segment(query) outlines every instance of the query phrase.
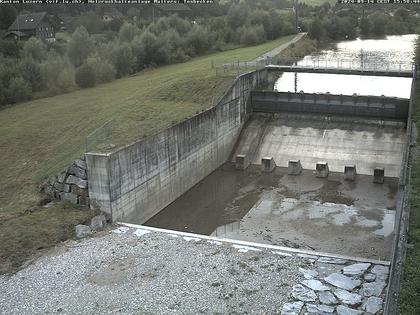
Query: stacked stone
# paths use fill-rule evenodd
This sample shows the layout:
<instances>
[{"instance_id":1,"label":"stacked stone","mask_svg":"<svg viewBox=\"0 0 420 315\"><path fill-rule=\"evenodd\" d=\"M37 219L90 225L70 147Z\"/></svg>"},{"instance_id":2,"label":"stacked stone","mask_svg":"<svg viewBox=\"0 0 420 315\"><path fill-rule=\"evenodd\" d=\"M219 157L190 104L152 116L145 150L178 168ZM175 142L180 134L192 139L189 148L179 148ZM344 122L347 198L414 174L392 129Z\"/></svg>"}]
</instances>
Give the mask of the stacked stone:
<instances>
[{"instance_id":1,"label":"stacked stone","mask_svg":"<svg viewBox=\"0 0 420 315\"><path fill-rule=\"evenodd\" d=\"M44 186L44 192L53 197L60 200L83 206L89 206L88 182L87 177L87 166L84 158L75 160L70 167L60 173L51 181Z\"/></svg>"}]
</instances>

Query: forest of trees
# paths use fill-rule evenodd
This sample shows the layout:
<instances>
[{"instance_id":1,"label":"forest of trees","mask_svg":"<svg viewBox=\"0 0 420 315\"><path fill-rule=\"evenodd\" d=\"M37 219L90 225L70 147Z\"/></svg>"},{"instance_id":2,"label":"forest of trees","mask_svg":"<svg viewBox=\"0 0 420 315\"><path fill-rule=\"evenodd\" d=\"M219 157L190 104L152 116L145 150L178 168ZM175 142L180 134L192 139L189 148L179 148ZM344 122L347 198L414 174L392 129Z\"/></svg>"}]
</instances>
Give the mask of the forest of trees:
<instances>
[{"instance_id":1,"label":"forest of trees","mask_svg":"<svg viewBox=\"0 0 420 315\"><path fill-rule=\"evenodd\" d=\"M70 28L75 28L67 42L47 42L34 37L26 41L0 40L0 105L14 103L29 99L36 93L43 95L51 95L71 91L78 87L83 88L90 87L138 72L146 68L186 61L195 56L242 46L254 45L286 35L294 32L292 13L282 13L275 9L255 8L251 9L245 1L229 6L225 15L217 16L202 16L193 18L181 18L176 15L161 18L154 23L124 17L105 29L97 13L93 11L86 11L73 18Z\"/></svg>"},{"instance_id":2,"label":"forest of trees","mask_svg":"<svg viewBox=\"0 0 420 315\"><path fill-rule=\"evenodd\" d=\"M418 20L413 13L403 8L401 8L391 13L379 12L374 12L362 14L360 11L352 10L351 9L334 12L329 9L329 5L324 5L318 8L317 18L310 20L307 26L308 34L310 38L320 41L332 41L348 39L353 39L359 36L364 37L380 37L386 35L396 35L412 33L416 33Z\"/></svg>"},{"instance_id":3,"label":"forest of trees","mask_svg":"<svg viewBox=\"0 0 420 315\"><path fill-rule=\"evenodd\" d=\"M193 7L190 15L182 18L175 15L158 19L155 23L141 15L141 9L135 6L121 6L105 7L119 9L123 16L105 24L101 17L105 6L52 6L46 5L41 8L52 14L65 14L69 19L66 25L66 40L47 42L33 37L26 41L0 40L0 105L15 103L37 96L47 96L66 92L79 88L87 88L138 72L146 68L186 61L196 56L242 46L256 45L295 32L292 2L284 0L234 0L230 1L216 1L214 5ZM307 31L310 38L319 42L353 39L358 36L375 37L391 34L415 33L417 26L417 18L410 12L402 8L392 14L381 12L366 12L362 14L361 10L351 9L336 10L327 3L317 7L311 7L304 4L299 5L299 25L303 31ZM11 6L5 5L0 7L0 36L14 20L17 14L39 10L39 6L23 5Z\"/></svg>"}]
</instances>

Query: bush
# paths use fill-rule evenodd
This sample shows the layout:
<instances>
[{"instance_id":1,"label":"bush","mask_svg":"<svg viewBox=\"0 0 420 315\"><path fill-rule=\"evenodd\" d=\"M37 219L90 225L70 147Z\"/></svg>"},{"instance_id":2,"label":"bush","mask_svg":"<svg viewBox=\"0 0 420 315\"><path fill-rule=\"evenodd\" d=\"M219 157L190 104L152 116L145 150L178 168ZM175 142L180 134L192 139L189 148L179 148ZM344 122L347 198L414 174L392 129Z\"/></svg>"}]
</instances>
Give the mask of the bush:
<instances>
[{"instance_id":1,"label":"bush","mask_svg":"<svg viewBox=\"0 0 420 315\"><path fill-rule=\"evenodd\" d=\"M41 61L45 59L46 55L46 48L43 42L39 39L35 37L31 37L29 40L24 43L22 53L23 57L30 58L31 58L36 61Z\"/></svg>"},{"instance_id":2,"label":"bush","mask_svg":"<svg viewBox=\"0 0 420 315\"><path fill-rule=\"evenodd\" d=\"M24 79L30 84L32 92L33 91L37 91L41 90L44 85L43 83L43 79L40 66L38 62L37 64L32 58L24 58L19 65L19 71Z\"/></svg>"},{"instance_id":3,"label":"bush","mask_svg":"<svg viewBox=\"0 0 420 315\"><path fill-rule=\"evenodd\" d=\"M78 86L82 88L87 88L95 86L95 72L93 68L89 65L88 64L84 64L82 65L76 69L75 77L75 81Z\"/></svg>"},{"instance_id":4,"label":"bush","mask_svg":"<svg viewBox=\"0 0 420 315\"><path fill-rule=\"evenodd\" d=\"M131 42L136 35L139 31L139 29L135 26L133 24L125 22L121 27L118 35L121 42Z\"/></svg>"},{"instance_id":5,"label":"bush","mask_svg":"<svg viewBox=\"0 0 420 315\"><path fill-rule=\"evenodd\" d=\"M104 60L97 56L98 57L92 57L88 58L87 63L94 71L95 75L95 82L98 83L104 83L109 82L114 80L116 76L116 69L111 63L106 60Z\"/></svg>"},{"instance_id":6,"label":"bush","mask_svg":"<svg viewBox=\"0 0 420 315\"><path fill-rule=\"evenodd\" d=\"M5 57L9 57L18 58L19 56L19 52L22 47L22 42L13 40L6 39L4 40L0 40L0 55L4 55Z\"/></svg>"},{"instance_id":7,"label":"bush","mask_svg":"<svg viewBox=\"0 0 420 315\"><path fill-rule=\"evenodd\" d=\"M262 25L257 25L253 26L246 26L242 28L241 29L240 43L243 45L255 45L261 43L265 41L265 34L264 29Z\"/></svg>"},{"instance_id":8,"label":"bush","mask_svg":"<svg viewBox=\"0 0 420 315\"><path fill-rule=\"evenodd\" d=\"M47 62L45 62L41 65L41 69L43 80L46 84L47 89L53 94L67 92L75 88L75 73L74 68L67 58L56 56L54 57L50 57Z\"/></svg>"},{"instance_id":9,"label":"bush","mask_svg":"<svg viewBox=\"0 0 420 315\"><path fill-rule=\"evenodd\" d=\"M11 80L8 88L6 91L6 98L9 104L10 103L15 103L23 101L30 99L31 95L31 88L29 84L21 77L16 77Z\"/></svg>"}]
</instances>

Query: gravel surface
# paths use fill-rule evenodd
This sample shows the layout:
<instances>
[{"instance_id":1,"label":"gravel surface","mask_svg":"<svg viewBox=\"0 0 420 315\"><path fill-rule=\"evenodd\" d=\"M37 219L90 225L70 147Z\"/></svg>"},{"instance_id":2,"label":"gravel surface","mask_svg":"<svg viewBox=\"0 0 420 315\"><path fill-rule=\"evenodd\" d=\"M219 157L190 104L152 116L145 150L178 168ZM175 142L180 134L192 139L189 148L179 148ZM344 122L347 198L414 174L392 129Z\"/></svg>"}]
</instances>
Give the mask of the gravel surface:
<instances>
[{"instance_id":1,"label":"gravel surface","mask_svg":"<svg viewBox=\"0 0 420 315\"><path fill-rule=\"evenodd\" d=\"M303 275L298 271L298 267L308 267L303 260L274 254L267 250L254 251L240 246L235 247L193 238L176 237L158 233L145 233L132 228L124 234L111 233L105 236L86 239L80 242L72 241L61 245L52 252L14 275L0 277L0 314L30 314L51 313L74 314L104 314L117 313L166 314L229 313L235 311L242 313L280 312L282 306L287 300L293 285L303 279Z\"/></svg>"},{"instance_id":2,"label":"gravel surface","mask_svg":"<svg viewBox=\"0 0 420 315\"><path fill-rule=\"evenodd\" d=\"M65 242L17 273L10 276L0 276L0 314L160 314L280 314L319 313L332 314L368 310L375 314L380 314L385 296L384 284L388 277L389 267L372 263L365 265L352 260L290 252L279 248L275 250L232 242L220 241L192 234L170 234L145 227L129 227L121 226L109 232L104 232L83 240ZM325 279L332 276L342 279L339 285L328 283ZM356 283L348 291L340 289L341 283ZM358 275L353 278L343 276L350 271ZM378 287L380 283L380 289L367 291L367 286ZM377 275L367 279L364 275Z\"/></svg>"}]
</instances>

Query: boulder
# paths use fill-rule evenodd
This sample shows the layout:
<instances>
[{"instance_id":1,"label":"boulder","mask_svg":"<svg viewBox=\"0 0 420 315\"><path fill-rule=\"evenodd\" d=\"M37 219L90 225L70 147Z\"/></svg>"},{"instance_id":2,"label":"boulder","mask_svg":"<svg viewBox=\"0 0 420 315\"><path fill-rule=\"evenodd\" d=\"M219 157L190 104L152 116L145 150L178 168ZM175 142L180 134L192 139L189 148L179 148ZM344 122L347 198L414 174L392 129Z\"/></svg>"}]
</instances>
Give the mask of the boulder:
<instances>
[{"instance_id":1,"label":"boulder","mask_svg":"<svg viewBox=\"0 0 420 315\"><path fill-rule=\"evenodd\" d=\"M87 174L86 170L78 167L74 165L69 168L69 173L76 176L77 177L81 179L86 180L87 178Z\"/></svg>"},{"instance_id":2,"label":"boulder","mask_svg":"<svg viewBox=\"0 0 420 315\"><path fill-rule=\"evenodd\" d=\"M76 231L76 237L79 238L83 238L88 236L92 234L91 228L89 226L83 225L77 225L75 229Z\"/></svg>"},{"instance_id":3,"label":"boulder","mask_svg":"<svg viewBox=\"0 0 420 315\"><path fill-rule=\"evenodd\" d=\"M87 180L83 180L73 175L70 175L66 180L66 182L67 184L76 185L81 188L86 188L88 187L88 183Z\"/></svg>"},{"instance_id":4,"label":"boulder","mask_svg":"<svg viewBox=\"0 0 420 315\"><path fill-rule=\"evenodd\" d=\"M301 314L301 311L304 304L303 302L294 302L292 303L285 303L281 311L281 315L297 315Z\"/></svg>"},{"instance_id":5,"label":"boulder","mask_svg":"<svg viewBox=\"0 0 420 315\"><path fill-rule=\"evenodd\" d=\"M58 174L56 178L57 178L57 182L62 183L64 183L66 179L67 175L67 172L65 171L63 172L62 172L59 174Z\"/></svg>"},{"instance_id":6,"label":"boulder","mask_svg":"<svg viewBox=\"0 0 420 315\"><path fill-rule=\"evenodd\" d=\"M104 215L99 215L97 216L96 216L91 219L91 223L90 226L93 231L102 231L104 228L106 224L106 219Z\"/></svg>"},{"instance_id":7,"label":"boulder","mask_svg":"<svg viewBox=\"0 0 420 315\"><path fill-rule=\"evenodd\" d=\"M85 161L80 159L78 159L74 161L74 164L75 166L84 170L87 170L87 165Z\"/></svg>"},{"instance_id":8,"label":"boulder","mask_svg":"<svg viewBox=\"0 0 420 315\"><path fill-rule=\"evenodd\" d=\"M64 192L60 194L60 198L63 202L64 201L74 204L78 204L78 196L72 193L64 193Z\"/></svg>"}]
</instances>

